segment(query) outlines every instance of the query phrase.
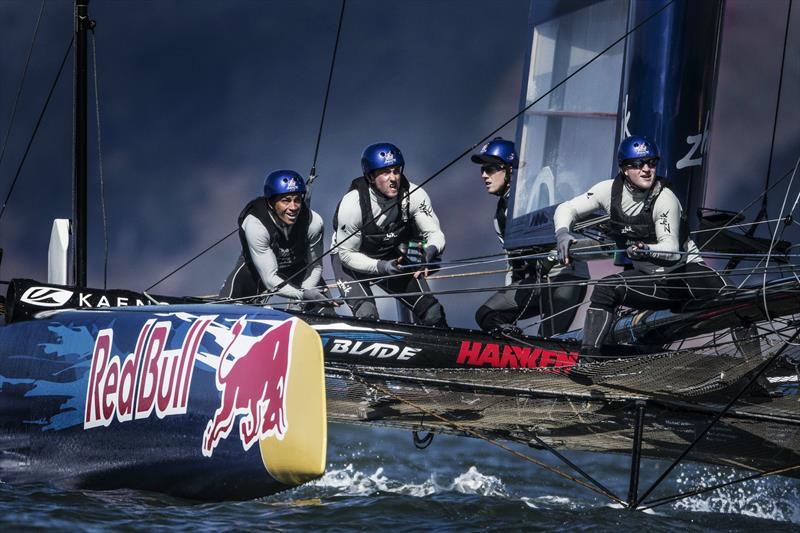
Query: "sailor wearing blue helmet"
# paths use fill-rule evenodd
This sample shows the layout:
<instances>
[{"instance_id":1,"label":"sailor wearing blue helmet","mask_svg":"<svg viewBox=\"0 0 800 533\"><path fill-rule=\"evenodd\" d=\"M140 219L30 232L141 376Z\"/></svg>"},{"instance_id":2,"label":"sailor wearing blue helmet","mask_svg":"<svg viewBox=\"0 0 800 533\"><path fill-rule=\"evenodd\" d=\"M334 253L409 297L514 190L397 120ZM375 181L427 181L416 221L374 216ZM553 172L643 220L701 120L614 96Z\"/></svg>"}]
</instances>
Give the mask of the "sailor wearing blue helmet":
<instances>
[{"instance_id":1,"label":"sailor wearing blue helmet","mask_svg":"<svg viewBox=\"0 0 800 533\"><path fill-rule=\"evenodd\" d=\"M404 294L398 298L412 313L417 323L432 326L446 326L445 312L441 304L430 293L426 278L430 263L437 261L445 248L445 238L427 192L409 182L403 174L405 163L402 152L392 143L379 143L366 146L361 158L362 176L353 180L347 192L338 205L334 218L334 226L332 263L342 296L352 298L347 301L355 317L374 320L379 317L368 279L390 294ZM415 262L409 261L411 247L419 259Z\"/></svg>"},{"instance_id":2,"label":"sailor wearing blue helmet","mask_svg":"<svg viewBox=\"0 0 800 533\"><path fill-rule=\"evenodd\" d=\"M679 308L689 300L713 298L725 285L725 281L716 271L705 265L694 242L689 237L680 202L656 171L661 155L655 142L643 136L630 136L620 143L618 151L619 173L615 178L598 183L587 192L559 205L554 216L559 259L566 264L570 262L570 245L576 240L570 233L574 221L601 208L610 215L609 234L616 242L616 248L625 251L630 263L626 271L603 278L594 289L584 323L581 353L582 360L589 361L601 352L600 348L613 323L614 313L618 306L652 310Z\"/></svg>"},{"instance_id":3,"label":"sailor wearing blue helmet","mask_svg":"<svg viewBox=\"0 0 800 533\"><path fill-rule=\"evenodd\" d=\"M508 258L509 271L506 277L507 290L498 291L479 307L475 316L477 324L485 331L509 334L520 333L515 322L541 314L543 318L540 329L540 335L549 336L566 332L572 322L577 311L577 304L583 300L586 290L585 284L561 283L556 287L543 288L542 284L546 279L561 282L588 279L588 270L584 262L576 262L568 266L554 265L548 260L524 260ZM512 180L519 166L519 158L514 142L498 137L483 145L478 153L471 156L472 162L481 165L481 177L488 193L499 197L494 217L494 228L502 245L504 241L508 202Z\"/></svg>"},{"instance_id":4,"label":"sailor wearing blue helmet","mask_svg":"<svg viewBox=\"0 0 800 533\"><path fill-rule=\"evenodd\" d=\"M300 307L309 312L321 312L327 299L321 286L322 264L319 259L323 252L323 221L319 214L310 209L304 201L307 190L305 182L300 174L292 170L278 170L268 174L264 182L264 194L248 203L239 215L238 224L242 252L234 269L226 280L221 291L221 297L237 298L274 293L290 300L304 303Z\"/></svg>"}]
</instances>

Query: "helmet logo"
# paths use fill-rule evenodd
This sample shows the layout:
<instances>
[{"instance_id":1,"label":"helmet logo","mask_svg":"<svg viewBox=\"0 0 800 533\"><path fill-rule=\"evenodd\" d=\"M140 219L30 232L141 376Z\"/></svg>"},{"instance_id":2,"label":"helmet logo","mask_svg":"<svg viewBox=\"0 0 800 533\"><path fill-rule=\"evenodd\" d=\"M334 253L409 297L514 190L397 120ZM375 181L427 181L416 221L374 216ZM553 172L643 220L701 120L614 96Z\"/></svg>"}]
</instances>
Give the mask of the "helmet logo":
<instances>
[{"instance_id":1,"label":"helmet logo","mask_svg":"<svg viewBox=\"0 0 800 533\"><path fill-rule=\"evenodd\" d=\"M634 152L639 155L647 155L649 152L649 147L647 143L645 142L641 142L643 143L634 143L633 146Z\"/></svg>"},{"instance_id":2,"label":"helmet logo","mask_svg":"<svg viewBox=\"0 0 800 533\"><path fill-rule=\"evenodd\" d=\"M487 152L489 145L489 143L487 143L481 148L480 152L481 154L485 154Z\"/></svg>"},{"instance_id":3,"label":"helmet logo","mask_svg":"<svg viewBox=\"0 0 800 533\"><path fill-rule=\"evenodd\" d=\"M390 165L395 163L396 162L396 158L395 154L391 151L383 151L379 154L382 159L383 159L385 164Z\"/></svg>"},{"instance_id":4,"label":"helmet logo","mask_svg":"<svg viewBox=\"0 0 800 533\"><path fill-rule=\"evenodd\" d=\"M298 187L297 181L296 179L292 177L293 178L288 178L285 182L286 189L290 191L296 190Z\"/></svg>"}]
</instances>

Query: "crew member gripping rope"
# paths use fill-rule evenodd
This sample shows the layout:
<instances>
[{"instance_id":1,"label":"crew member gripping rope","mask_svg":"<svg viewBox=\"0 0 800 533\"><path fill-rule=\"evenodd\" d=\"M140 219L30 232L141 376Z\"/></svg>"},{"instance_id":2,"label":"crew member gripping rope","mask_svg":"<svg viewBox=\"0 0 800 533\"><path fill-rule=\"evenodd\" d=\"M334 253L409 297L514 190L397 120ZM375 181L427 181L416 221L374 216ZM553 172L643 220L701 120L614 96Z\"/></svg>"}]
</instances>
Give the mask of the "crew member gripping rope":
<instances>
[{"instance_id":1,"label":"crew member gripping rope","mask_svg":"<svg viewBox=\"0 0 800 533\"><path fill-rule=\"evenodd\" d=\"M417 293L412 296L398 296L399 300L410 309L418 323L425 325L447 326L443 306L431 294L426 280L427 268L420 271L420 265L405 263L401 246L414 238L424 242L423 263L430 264L440 257L445 245L445 238L428 195L423 189L410 184L403 174L404 158L399 149L390 143L379 143L368 146L364 151L361 160L363 175L352 182L349 190L341 200L334 216L334 226L332 263L342 297L363 297L356 300L347 300L356 318L379 319L377 307L366 279L378 274L384 276L375 283L390 294Z\"/></svg>"},{"instance_id":2,"label":"crew member gripping rope","mask_svg":"<svg viewBox=\"0 0 800 533\"><path fill-rule=\"evenodd\" d=\"M567 331L577 311L577 305L585 297L586 285L577 283L569 283L554 287L541 287L540 282L551 279L557 282L586 280L590 277L585 261L574 261L569 265L556 265L547 257L536 259L511 259L507 258L509 269L506 279L507 290L497 291L476 311L475 320L484 331L495 331L514 335L522 333L514 323L539 314L543 315L540 333L544 336L550 336ZM500 242L504 243L508 201L513 176L518 167L519 159L513 142L497 137L483 146L479 153L472 155L471 161L481 166L481 175L488 193L499 197L494 217L494 227ZM535 284L532 288L525 286Z\"/></svg>"},{"instance_id":3,"label":"crew member gripping rope","mask_svg":"<svg viewBox=\"0 0 800 533\"><path fill-rule=\"evenodd\" d=\"M306 186L301 176L293 170L278 170L269 174L264 181L264 195L249 202L239 216L238 223L242 252L233 270L224 283L220 295L229 298L240 298L273 291L278 295L302 304L294 306L309 312L322 312L329 309L330 303L325 294L321 277L323 264L316 259L322 255L323 241L323 224L321 216L305 205ZM289 278L304 270L304 275L298 287L284 282Z\"/></svg>"},{"instance_id":4,"label":"crew member gripping rope","mask_svg":"<svg viewBox=\"0 0 800 533\"><path fill-rule=\"evenodd\" d=\"M617 249L625 249L631 269L603 278L594 290L584 324L581 356L583 361L589 361L600 353L600 347L612 324L614 310L621 305L642 309L663 309L678 308L691 299L713 298L726 284L722 277L703 263L696 245L688 236L679 200L655 173L660 153L655 143L643 137L631 136L621 142L618 151L619 174L613 179L600 182L585 193L559 205L554 215L559 261L570 264L570 245L577 240L569 233L576 219L602 208L610 215L611 235L617 242ZM667 273L705 273L709 276L689 276L671 283L657 276Z\"/></svg>"}]
</instances>

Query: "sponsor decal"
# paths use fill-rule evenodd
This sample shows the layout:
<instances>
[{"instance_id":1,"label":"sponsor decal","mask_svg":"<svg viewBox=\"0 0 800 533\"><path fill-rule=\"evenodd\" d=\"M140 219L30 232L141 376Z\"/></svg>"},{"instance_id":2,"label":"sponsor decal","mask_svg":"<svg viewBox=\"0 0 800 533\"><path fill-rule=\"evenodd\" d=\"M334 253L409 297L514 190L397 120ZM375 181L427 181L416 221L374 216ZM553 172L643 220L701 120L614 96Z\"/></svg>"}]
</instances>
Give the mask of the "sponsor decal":
<instances>
[{"instance_id":1,"label":"sponsor decal","mask_svg":"<svg viewBox=\"0 0 800 533\"><path fill-rule=\"evenodd\" d=\"M133 298L125 296L116 296L105 294L98 295L91 292L72 291L55 287L34 286L28 288L20 298L20 302L39 307L59 307L67 305L74 295L78 300L74 307L91 308L96 308L152 305L157 302L145 301L138 298Z\"/></svg>"},{"instance_id":2,"label":"sponsor decal","mask_svg":"<svg viewBox=\"0 0 800 533\"><path fill-rule=\"evenodd\" d=\"M289 374L292 336L296 319L289 319L270 329L256 339L241 336L246 324L245 318L240 318L232 328L233 338L220 357L216 377L216 387L221 392L220 405L207 425L203 436L202 451L204 456L210 457L221 440L228 437L238 416L243 415L238 425L243 450L248 450L254 443L263 438L274 437L282 441L288 429L286 410L286 390ZM243 354L228 363L233 347L239 343L247 343Z\"/></svg>"},{"instance_id":3,"label":"sponsor decal","mask_svg":"<svg viewBox=\"0 0 800 533\"><path fill-rule=\"evenodd\" d=\"M629 225L627 225L623 227L620 232L623 234L632 232L633 230L631 226Z\"/></svg>"},{"instance_id":4,"label":"sponsor decal","mask_svg":"<svg viewBox=\"0 0 800 533\"><path fill-rule=\"evenodd\" d=\"M296 179L294 178L289 178L286 182L286 190L291 191L297 190L298 188L298 184Z\"/></svg>"},{"instance_id":5,"label":"sponsor decal","mask_svg":"<svg viewBox=\"0 0 800 533\"><path fill-rule=\"evenodd\" d=\"M633 149L636 154L641 156L646 155L650 152L650 147L648 143L634 143L633 148Z\"/></svg>"},{"instance_id":6,"label":"sponsor decal","mask_svg":"<svg viewBox=\"0 0 800 533\"><path fill-rule=\"evenodd\" d=\"M420 348L404 347L386 343L374 342L355 341L346 339L332 339L329 349L330 353L348 354L356 356L362 356L371 357L379 359L394 358L400 361L407 361L422 350Z\"/></svg>"},{"instance_id":7,"label":"sponsor decal","mask_svg":"<svg viewBox=\"0 0 800 533\"><path fill-rule=\"evenodd\" d=\"M557 350L543 349L539 347L519 346L503 344L462 341L460 349L457 357L456 364L472 366L488 366L496 368L546 368L569 367L575 365L578 359L578 352L568 352Z\"/></svg>"},{"instance_id":8,"label":"sponsor decal","mask_svg":"<svg viewBox=\"0 0 800 533\"><path fill-rule=\"evenodd\" d=\"M31 305L43 307L58 307L63 305L73 296L73 291L58 288L33 286L28 288L21 297L20 301Z\"/></svg>"},{"instance_id":9,"label":"sponsor decal","mask_svg":"<svg viewBox=\"0 0 800 533\"><path fill-rule=\"evenodd\" d=\"M396 158L395 154L391 151L386 151L388 152L382 152L379 154L383 157L384 161L384 164L389 165L393 164L396 162Z\"/></svg>"},{"instance_id":10,"label":"sponsor decal","mask_svg":"<svg viewBox=\"0 0 800 533\"><path fill-rule=\"evenodd\" d=\"M88 380L83 428L108 427L115 418L119 422L149 418L155 411L157 418L185 413L195 361L201 338L214 317L200 317L191 324L180 348L172 350L164 349L171 330L171 322L150 319L140 328L134 352L125 356L112 354L114 332L113 327L99 331L94 347Z\"/></svg>"}]
</instances>

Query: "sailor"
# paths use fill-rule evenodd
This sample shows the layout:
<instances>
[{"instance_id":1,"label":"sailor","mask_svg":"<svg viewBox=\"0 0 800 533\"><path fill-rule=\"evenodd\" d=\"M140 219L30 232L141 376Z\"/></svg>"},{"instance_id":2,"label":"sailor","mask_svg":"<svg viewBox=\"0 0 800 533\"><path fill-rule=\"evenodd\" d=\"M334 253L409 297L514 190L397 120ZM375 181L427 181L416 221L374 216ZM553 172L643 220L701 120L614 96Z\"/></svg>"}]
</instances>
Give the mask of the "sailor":
<instances>
[{"instance_id":1,"label":"sailor","mask_svg":"<svg viewBox=\"0 0 800 533\"><path fill-rule=\"evenodd\" d=\"M618 151L619 173L615 178L598 183L585 193L559 205L554 216L559 261L570 264L570 246L576 239L570 232L575 220L603 208L610 216L611 237L615 239L617 249L623 250L630 261L629 269L603 278L594 288L584 323L581 353L584 361L589 361L600 352L600 347L612 324L615 309L622 305L641 310L650 310L678 308L690 299L706 299L714 297L725 285L724 279L713 269L705 265L694 242L689 238L680 202L661 177L655 174L660 155L657 145L645 137L631 136L621 142Z\"/></svg>"},{"instance_id":2,"label":"sailor","mask_svg":"<svg viewBox=\"0 0 800 533\"><path fill-rule=\"evenodd\" d=\"M264 195L249 202L238 217L239 236L243 251L235 267L224 283L220 296L232 298L255 296L264 292L278 295L302 304L297 306L308 312L320 312L328 306L321 279L322 269L321 257L323 250L323 222L320 215L305 205L306 185L301 175L292 170L276 170L266 177L264 183Z\"/></svg>"},{"instance_id":3,"label":"sailor","mask_svg":"<svg viewBox=\"0 0 800 533\"><path fill-rule=\"evenodd\" d=\"M494 293L477 311L475 317L478 326L485 331L510 334L520 334L515 322L540 314L544 315L539 331L544 337L567 332L573 320L579 303L583 301L586 291L586 285L577 282L589 279L588 269L584 261L575 261L568 265L555 264L550 260L545 258L532 260L508 259L509 270L505 284L510 288ZM513 142L497 137L482 147L479 153L472 155L471 160L479 165L487 193L499 197L494 217L494 227L501 244L503 246L507 215L507 209L512 180L519 165L519 159ZM542 283L548 281L560 282L557 286L542 288ZM526 284L534 287L525 288Z\"/></svg>"},{"instance_id":4,"label":"sailor","mask_svg":"<svg viewBox=\"0 0 800 533\"><path fill-rule=\"evenodd\" d=\"M432 326L446 326L445 312L441 304L431 294L426 280L428 269L418 265L426 265L439 260L445 246L445 238L427 192L407 180L403 173L404 159L400 150L391 143L376 143L365 148L361 160L363 175L353 180L348 191L338 205L334 219L334 230L332 263L341 294L347 301L355 317L374 320L380 317L369 285L370 280L390 294L403 294L397 297L412 313L417 323ZM418 261L410 263L407 251L410 242L417 251Z\"/></svg>"}]
</instances>

